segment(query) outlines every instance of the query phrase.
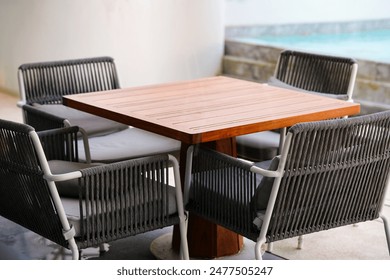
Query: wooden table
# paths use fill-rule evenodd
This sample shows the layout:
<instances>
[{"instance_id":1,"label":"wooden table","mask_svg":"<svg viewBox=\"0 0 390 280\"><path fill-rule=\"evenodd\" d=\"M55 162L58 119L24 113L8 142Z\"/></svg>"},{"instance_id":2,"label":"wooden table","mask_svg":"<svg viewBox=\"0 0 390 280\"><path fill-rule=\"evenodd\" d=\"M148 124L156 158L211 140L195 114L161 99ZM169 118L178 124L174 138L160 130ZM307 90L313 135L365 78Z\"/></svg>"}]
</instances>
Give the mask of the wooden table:
<instances>
[{"instance_id":1,"label":"wooden table","mask_svg":"<svg viewBox=\"0 0 390 280\"><path fill-rule=\"evenodd\" d=\"M178 140L182 142L180 166L184 177L186 151L189 145L204 143L218 150L236 156L235 136L262 131L288 127L300 122L322 120L357 114L361 110L358 104L320 96L227 77L218 76L208 78L157 85L128 88L109 91L64 96L63 103L68 106ZM240 250L243 244L242 237L221 227L199 218L191 216L189 220L188 235L189 248L191 257L206 258L219 257L236 253ZM178 247L177 235L174 231L174 247Z\"/></svg>"}]
</instances>

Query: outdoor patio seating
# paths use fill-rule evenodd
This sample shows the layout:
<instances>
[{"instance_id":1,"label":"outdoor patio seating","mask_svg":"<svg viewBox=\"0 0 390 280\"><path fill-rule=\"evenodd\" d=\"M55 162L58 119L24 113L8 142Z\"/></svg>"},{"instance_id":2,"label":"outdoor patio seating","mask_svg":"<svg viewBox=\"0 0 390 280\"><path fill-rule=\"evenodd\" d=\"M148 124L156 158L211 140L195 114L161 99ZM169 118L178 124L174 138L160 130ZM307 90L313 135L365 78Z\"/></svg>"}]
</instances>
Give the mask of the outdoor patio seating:
<instances>
[{"instance_id":1,"label":"outdoor patio seating","mask_svg":"<svg viewBox=\"0 0 390 280\"><path fill-rule=\"evenodd\" d=\"M320 94L328 97L351 101L357 72L357 63L354 59L320 54L302 52L289 50L284 50L280 55L275 71L274 76L269 79L268 84L274 86L288 88L301 91L305 93ZM281 134L277 131L266 131L250 134L240 136L236 138L238 156L247 159L254 161L270 160L280 152L280 146L283 142L285 131L284 129Z\"/></svg>"},{"instance_id":2,"label":"outdoor patio seating","mask_svg":"<svg viewBox=\"0 0 390 280\"><path fill-rule=\"evenodd\" d=\"M0 215L26 228L63 247L71 250L73 259L80 259L80 249L100 246L105 243L176 224L180 224L182 258L188 259L185 219L177 158L167 154L140 158L108 164L90 163L79 163L77 146L80 132L79 127L70 127L38 132L32 127L28 125L4 120L0 120L0 191ZM170 186L170 167L173 166L174 186Z\"/></svg>"},{"instance_id":3,"label":"outdoor patio seating","mask_svg":"<svg viewBox=\"0 0 390 280\"><path fill-rule=\"evenodd\" d=\"M25 123L31 125L38 131L61 127L78 126L85 131L89 138L89 148L91 155L91 160L95 162L109 162L163 153L170 153L178 157L180 146L180 142L166 137L132 127L62 105L62 96L81 93L114 90L120 88L119 81L114 60L110 57L96 57L90 58L23 64L19 68L18 74L21 99L19 104L22 108ZM79 147L81 155L85 148L80 140ZM80 160L86 161L85 157Z\"/></svg>"},{"instance_id":4,"label":"outdoor patio seating","mask_svg":"<svg viewBox=\"0 0 390 280\"><path fill-rule=\"evenodd\" d=\"M382 213L386 191L389 183L390 161L390 110L370 115L315 122L300 123L289 128L281 155L270 160L256 164L197 146L189 149L188 155L189 163L186 172L185 195L186 208L197 215L238 233L256 242L255 253L257 260L262 258L262 246L267 243L339 227L382 218L384 225L388 248L390 255L390 232L388 223Z\"/></svg>"}]
</instances>

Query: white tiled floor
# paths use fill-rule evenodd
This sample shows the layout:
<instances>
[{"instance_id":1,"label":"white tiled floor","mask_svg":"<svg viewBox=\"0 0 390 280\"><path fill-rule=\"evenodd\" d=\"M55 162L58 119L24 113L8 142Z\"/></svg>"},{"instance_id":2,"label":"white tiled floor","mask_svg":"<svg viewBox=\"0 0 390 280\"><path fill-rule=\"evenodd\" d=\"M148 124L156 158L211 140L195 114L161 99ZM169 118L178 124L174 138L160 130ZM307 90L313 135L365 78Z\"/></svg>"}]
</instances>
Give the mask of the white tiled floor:
<instances>
[{"instance_id":1,"label":"white tiled floor","mask_svg":"<svg viewBox=\"0 0 390 280\"><path fill-rule=\"evenodd\" d=\"M341 259L360 260L390 260L389 253L387 249L383 224L380 220L360 224L356 226L348 226L340 228L308 235L304 237L304 246L302 250L297 250L296 247L297 242L296 238L289 240L275 242L273 252L278 255L288 259L298 260L303 259L307 260L316 259L330 259L337 260ZM6 94L0 92L0 118L19 122L23 122L22 117L21 109L16 106L19 97ZM390 222L390 188L387 194L384 214ZM249 246L252 246L249 240Z\"/></svg>"}]
</instances>

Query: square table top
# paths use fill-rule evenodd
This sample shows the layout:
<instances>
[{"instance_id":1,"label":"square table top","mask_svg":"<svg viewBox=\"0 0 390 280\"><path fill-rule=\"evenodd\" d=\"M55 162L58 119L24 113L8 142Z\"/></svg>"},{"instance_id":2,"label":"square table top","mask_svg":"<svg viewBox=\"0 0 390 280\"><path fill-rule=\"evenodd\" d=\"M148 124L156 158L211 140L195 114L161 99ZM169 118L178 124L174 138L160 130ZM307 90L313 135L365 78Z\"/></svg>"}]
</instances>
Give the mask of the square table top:
<instances>
[{"instance_id":1,"label":"square table top","mask_svg":"<svg viewBox=\"0 0 390 280\"><path fill-rule=\"evenodd\" d=\"M289 89L281 88L259 83L221 76L210 77L192 80L98 92L69 95L63 97L63 103L68 106L97 115L156 133L179 140L188 144L193 144L218 140L256 132L288 127L300 122L323 120L357 114L360 110L359 104L313 94L309 94Z\"/></svg>"}]
</instances>

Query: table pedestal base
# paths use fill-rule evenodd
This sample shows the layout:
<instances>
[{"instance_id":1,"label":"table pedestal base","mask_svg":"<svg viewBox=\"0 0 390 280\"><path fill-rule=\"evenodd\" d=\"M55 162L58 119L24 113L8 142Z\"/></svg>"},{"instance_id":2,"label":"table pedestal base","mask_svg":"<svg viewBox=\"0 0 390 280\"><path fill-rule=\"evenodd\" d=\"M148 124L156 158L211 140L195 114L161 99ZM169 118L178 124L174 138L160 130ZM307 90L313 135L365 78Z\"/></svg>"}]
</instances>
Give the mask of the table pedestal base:
<instances>
[{"instance_id":1,"label":"table pedestal base","mask_svg":"<svg viewBox=\"0 0 390 280\"><path fill-rule=\"evenodd\" d=\"M151 243L150 248L151 253L157 258L155 259L164 260L179 260L180 258L178 251L172 248L172 233L167 233L157 238ZM213 259L243 259L247 260L254 259L254 249L255 243L247 240L242 247L240 251L233 255L223 257L215 258ZM191 259L203 259L199 258L191 257Z\"/></svg>"},{"instance_id":2,"label":"table pedestal base","mask_svg":"<svg viewBox=\"0 0 390 280\"><path fill-rule=\"evenodd\" d=\"M222 257L236 254L243 248L243 237L223 227L210 222L192 213L190 213L187 236L190 257L202 259L210 259ZM174 250L178 252L180 245L180 239L179 228L178 226L174 226L173 238L171 243Z\"/></svg>"}]
</instances>

